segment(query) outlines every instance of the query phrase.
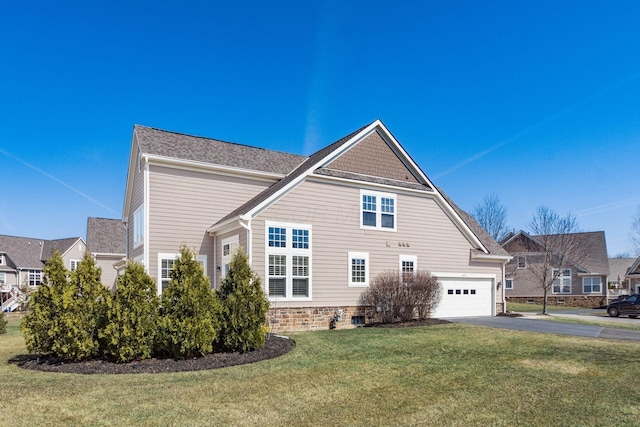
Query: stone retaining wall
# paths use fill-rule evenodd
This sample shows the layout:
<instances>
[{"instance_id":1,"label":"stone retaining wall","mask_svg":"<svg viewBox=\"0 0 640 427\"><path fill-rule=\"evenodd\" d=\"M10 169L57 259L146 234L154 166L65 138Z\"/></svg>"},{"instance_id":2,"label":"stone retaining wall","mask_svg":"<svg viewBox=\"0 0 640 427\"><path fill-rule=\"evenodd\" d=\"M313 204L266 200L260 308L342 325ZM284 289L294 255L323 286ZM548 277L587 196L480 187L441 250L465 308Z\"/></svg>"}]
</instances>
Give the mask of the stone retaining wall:
<instances>
[{"instance_id":1,"label":"stone retaining wall","mask_svg":"<svg viewBox=\"0 0 640 427\"><path fill-rule=\"evenodd\" d=\"M330 326L335 326L335 329L344 329L357 327L372 320L372 315L371 310L364 307L354 306L340 306L336 307L314 307L292 308L270 308L268 314L269 327L271 332L285 332L315 330L330 329ZM341 319L335 317L340 315L339 310L342 310Z\"/></svg>"},{"instance_id":2,"label":"stone retaining wall","mask_svg":"<svg viewBox=\"0 0 640 427\"><path fill-rule=\"evenodd\" d=\"M567 307L575 307L596 308L606 304L606 299L604 295L590 296L581 296L577 295L557 296L547 296L547 304L552 305L563 305ZM527 303L538 304L542 305L544 301L543 297L506 297L507 302Z\"/></svg>"}]
</instances>

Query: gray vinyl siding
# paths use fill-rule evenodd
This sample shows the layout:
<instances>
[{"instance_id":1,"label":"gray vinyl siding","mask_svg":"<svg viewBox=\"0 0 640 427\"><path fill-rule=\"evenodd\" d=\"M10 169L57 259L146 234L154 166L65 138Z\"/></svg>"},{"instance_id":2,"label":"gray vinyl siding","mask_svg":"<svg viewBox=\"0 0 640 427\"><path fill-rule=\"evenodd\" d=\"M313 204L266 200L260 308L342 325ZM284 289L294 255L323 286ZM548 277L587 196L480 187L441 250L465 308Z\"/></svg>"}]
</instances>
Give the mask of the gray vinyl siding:
<instances>
[{"instance_id":1,"label":"gray vinyl siding","mask_svg":"<svg viewBox=\"0 0 640 427\"><path fill-rule=\"evenodd\" d=\"M238 236L238 242L240 247L246 252L247 250L247 230L241 227L239 227L232 231L222 234L216 236L215 260L216 264L215 277L215 282L212 278L212 285L218 288L220 284L222 276L222 271L217 269L217 266L222 266L222 245L223 241L234 236Z\"/></svg>"},{"instance_id":2,"label":"gray vinyl siding","mask_svg":"<svg viewBox=\"0 0 640 427\"><path fill-rule=\"evenodd\" d=\"M129 250L129 258L133 259L138 256L144 253L143 244L134 249L133 238L134 240L133 220L136 209L144 203L144 169L138 169L138 162L136 161L134 167L134 174L133 183L127 228L127 243ZM138 151L136 147L134 154L133 152L134 159L138 158ZM137 147L137 143L134 144Z\"/></svg>"},{"instance_id":3,"label":"gray vinyl siding","mask_svg":"<svg viewBox=\"0 0 640 427\"><path fill-rule=\"evenodd\" d=\"M369 254L369 277L371 282L379 272L399 269L399 255L417 255L418 269L444 273L489 274L495 275L497 280L501 280L501 269L499 263L478 263L470 260L471 244L432 197L397 192L397 207L396 212L397 232L360 229L360 188L324 182L306 181L256 217L252 222L253 267L265 282L265 221L312 224L312 301L288 302L276 302L280 307L356 305L363 288L348 287L348 252L364 252ZM384 193L393 193L392 189L383 189Z\"/></svg>"},{"instance_id":4,"label":"gray vinyl siding","mask_svg":"<svg viewBox=\"0 0 640 427\"><path fill-rule=\"evenodd\" d=\"M115 284L118 276L117 271L113 266L115 262L119 261L123 257L115 255L99 255L95 257L96 265L102 269L101 281L104 286L108 289L115 290Z\"/></svg>"},{"instance_id":5,"label":"gray vinyl siding","mask_svg":"<svg viewBox=\"0 0 640 427\"><path fill-rule=\"evenodd\" d=\"M213 279L218 261L214 259L214 238L207 234L206 229L243 203L270 185L272 182L241 177L228 176L182 169L176 169L163 166L151 165L149 175L149 219L149 249L148 272L153 277L157 277L158 261L158 253L178 253L181 245L185 244L199 253L207 256L207 275Z\"/></svg>"},{"instance_id":6,"label":"gray vinyl siding","mask_svg":"<svg viewBox=\"0 0 640 427\"><path fill-rule=\"evenodd\" d=\"M83 241L79 240L70 248L62 256L64 263L65 268L69 270L70 268L71 260L75 260L80 261L82 260L86 252L86 247Z\"/></svg>"}]
</instances>

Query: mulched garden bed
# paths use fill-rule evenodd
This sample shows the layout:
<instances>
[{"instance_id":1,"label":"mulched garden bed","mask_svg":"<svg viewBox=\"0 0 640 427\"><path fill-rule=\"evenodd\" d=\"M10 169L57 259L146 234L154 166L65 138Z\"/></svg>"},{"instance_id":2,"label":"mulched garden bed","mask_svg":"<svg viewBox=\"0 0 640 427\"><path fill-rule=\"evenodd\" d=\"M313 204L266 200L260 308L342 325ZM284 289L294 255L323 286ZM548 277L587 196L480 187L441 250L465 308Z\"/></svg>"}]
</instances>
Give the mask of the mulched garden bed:
<instances>
[{"instance_id":1,"label":"mulched garden bed","mask_svg":"<svg viewBox=\"0 0 640 427\"><path fill-rule=\"evenodd\" d=\"M208 370L256 362L281 356L292 350L295 346L295 341L285 337L272 335L267 339L264 347L254 351L243 353L236 352L216 353L190 359L155 358L127 363L115 363L105 360L93 360L78 362L66 362L54 357L40 357L33 355L20 355L8 361L24 369L52 372L83 374L120 374L174 372Z\"/></svg>"}]
</instances>

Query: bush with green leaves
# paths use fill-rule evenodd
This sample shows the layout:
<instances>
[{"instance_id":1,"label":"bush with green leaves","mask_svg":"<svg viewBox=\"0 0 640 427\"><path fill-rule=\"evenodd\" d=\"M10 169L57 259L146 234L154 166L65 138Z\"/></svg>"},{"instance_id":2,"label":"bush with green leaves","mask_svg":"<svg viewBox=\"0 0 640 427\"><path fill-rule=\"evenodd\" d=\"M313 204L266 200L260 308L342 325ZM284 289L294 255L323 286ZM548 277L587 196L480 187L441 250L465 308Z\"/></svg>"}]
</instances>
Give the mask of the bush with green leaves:
<instances>
[{"instance_id":1,"label":"bush with green leaves","mask_svg":"<svg viewBox=\"0 0 640 427\"><path fill-rule=\"evenodd\" d=\"M100 335L104 343L104 352L110 358L118 362L126 362L150 358L153 354L158 327L158 312L159 304L155 282L146 272L141 264L129 261L123 275L118 278L114 295L107 299L106 326Z\"/></svg>"},{"instance_id":2,"label":"bush with green leaves","mask_svg":"<svg viewBox=\"0 0 640 427\"><path fill-rule=\"evenodd\" d=\"M4 312L2 311L0 311L0 334L2 334L6 333L7 321L4 317Z\"/></svg>"},{"instance_id":3,"label":"bush with green leaves","mask_svg":"<svg viewBox=\"0 0 640 427\"><path fill-rule=\"evenodd\" d=\"M235 351L248 351L260 348L264 345L267 328L267 320L266 316L269 306L269 302L262 288L260 279L250 267L247 254L239 248L232 256L229 271L222 282L218 293L222 306L222 337L221 341L225 348Z\"/></svg>"},{"instance_id":4,"label":"bush with green leaves","mask_svg":"<svg viewBox=\"0 0 640 427\"><path fill-rule=\"evenodd\" d=\"M101 283L101 270L90 256L85 255L75 271L69 273L65 268L61 255L57 251L48 262L44 269L45 282L31 296L29 312L23 321L22 328L29 351L40 354L53 354L63 359L75 361L89 359L98 355L101 349L99 334L105 323L107 291Z\"/></svg>"},{"instance_id":5,"label":"bush with green leaves","mask_svg":"<svg viewBox=\"0 0 640 427\"><path fill-rule=\"evenodd\" d=\"M31 293L29 300L28 313L24 316L21 326L24 336L27 349L32 353L39 354L53 354L54 343L59 333L58 323L60 314L63 309L63 293L68 284L68 272L64 266L64 262L59 252L55 251L44 268L43 282L36 291Z\"/></svg>"},{"instance_id":6,"label":"bush with green leaves","mask_svg":"<svg viewBox=\"0 0 640 427\"><path fill-rule=\"evenodd\" d=\"M170 283L161 295L158 349L159 353L167 353L176 358L199 356L213 352L213 344L218 338L219 331L220 305L218 298L211 288L209 279L205 276L203 268L192 251L183 245L180 251L180 257L174 261Z\"/></svg>"}]
</instances>

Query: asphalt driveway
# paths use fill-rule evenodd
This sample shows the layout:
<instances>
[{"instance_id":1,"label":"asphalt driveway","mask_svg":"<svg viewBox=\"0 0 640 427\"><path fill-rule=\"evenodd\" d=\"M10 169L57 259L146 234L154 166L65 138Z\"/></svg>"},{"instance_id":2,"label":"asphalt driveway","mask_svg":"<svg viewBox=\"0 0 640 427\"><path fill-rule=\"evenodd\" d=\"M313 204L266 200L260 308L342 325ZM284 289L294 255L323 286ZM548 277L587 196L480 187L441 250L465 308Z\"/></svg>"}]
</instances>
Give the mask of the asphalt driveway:
<instances>
[{"instance_id":1,"label":"asphalt driveway","mask_svg":"<svg viewBox=\"0 0 640 427\"><path fill-rule=\"evenodd\" d=\"M446 320L456 323L464 323L497 328L519 330L524 331L548 333L595 338L640 341L640 331L618 329L599 326L585 325L576 324L554 321L542 320L539 315L535 316L511 317L504 316L486 317L446 318ZM586 317L587 319L591 316L582 316L578 314L557 314L558 316L577 317ZM610 319L613 321L621 321L625 323L626 319L621 318L617 319ZM640 320L628 319L633 321L640 325Z\"/></svg>"}]
</instances>

